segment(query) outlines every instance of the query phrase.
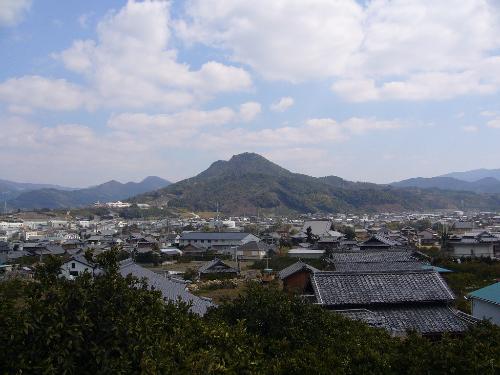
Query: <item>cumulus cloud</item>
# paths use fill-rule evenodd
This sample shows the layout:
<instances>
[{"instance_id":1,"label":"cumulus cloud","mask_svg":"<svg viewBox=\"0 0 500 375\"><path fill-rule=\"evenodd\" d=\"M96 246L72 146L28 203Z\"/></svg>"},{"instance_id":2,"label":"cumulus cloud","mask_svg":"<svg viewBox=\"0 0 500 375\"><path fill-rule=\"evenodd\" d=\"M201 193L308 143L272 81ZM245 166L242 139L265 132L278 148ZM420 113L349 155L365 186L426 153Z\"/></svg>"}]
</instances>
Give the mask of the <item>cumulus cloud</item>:
<instances>
[{"instance_id":1,"label":"cumulus cloud","mask_svg":"<svg viewBox=\"0 0 500 375\"><path fill-rule=\"evenodd\" d=\"M294 104L294 99L291 97L281 97L280 100L272 104L271 104L270 108L272 111L279 112L284 112L288 109L292 107Z\"/></svg>"},{"instance_id":2,"label":"cumulus cloud","mask_svg":"<svg viewBox=\"0 0 500 375\"><path fill-rule=\"evenodd\" d=\"M2 0L0 7L0 27L13 26L17 24L21 21L25 14L30 9L32 0Z\"/></svg>"},{"instance_id":3,"label":"cumulus cloud","mask_svg":"<svg viewBox=\"0 0 500 375\"><path fill-rule=\"evenodd\" d=\"M249 102L241 104L239 112L242 120L242 121L246 122L250 122L254 120L257 115L261 113L261 104L256 102Z\"/></svg>"},{"instance_id":4,"label":"cumulus cloud","mask_svg":"<svg viewBox=\"0 0 500 375\"><path fill-rule=\"evenodd\" d=\"M271 2L260 0L249 2L242 0L190 0L186 8L186 18L177 21L176 31L185 41L203 43L229 52L234 60L248 65L267 79L299 82L313 79L330 78L335 80L332 90L349 101L447 99L460 95L493 93L500 88L498 73L500 69L497 53L500 46L500 13L498 4L491 0L464 0L453 4L452 12L449 3L429 0L376 0L362 3L355 0L315 0L311 2L278 0Z\"/></svg>"},{"instance_id":5,"label":"cumulus cloud","mask_svg":"<svg viewBox=\"0 0 500 375\"><path fill-rule=\"evenodd\" d=\"M93 100L85 92L82 88L63 79L50 79L39 76L25 76L20 78L12 78L0 84L0 100L9 104L15 113L28 112L32 108L61 111L69 111L85 107L89 108L93 106Z\"/></svg>"},{"instance_id":6,"label":"cumulus cloud","mask_svg":"<svg viewBox=\"0 0 500 375\"><path fill-rule=\"evenodd\" d=\"M83 76L84 85L80 88L66 81L35 76L28 76L11 79L1 84L3 93L0 99L9 103L18 101L19 97L24 97L26 106L56 110L76 109L78 107L90 107L89 98L93 98L93 105L101 107L139 109L148 108L173 109L195 105L220 93L249 90L252 86L251 77L244 69L209 60L198 69L193 69L188 65L177 61L177 51L171 46L169 2L151 1L141 2L129 1L121 10L107 15L97 26L97 39L77 40L67 49L53 56L62 62L68 70ZM29 87L36 87L35 91L29 95L25 95ZM53 95L59 95L61 100L53 100Z\"/></svg>"},{"instance_id":7,"label":"cumulus cloud","mask_svg":"<svg viewBox=\"0 0 500 375\"><path fill-rule=\"evenodd\" d=\"M243 0L222 1L218 0L196 0L188 2L186 9L187 20L178 20L176 29L178 34L188 42L200 42L229 50L234 60L250 65L267 79L283 79L295 82L337 74L344 70L351 54L355 52L363 38L361 27L363 19L363 9L355 1L329 0L298 1L276 0L272 1L258 0L250 2Z\"/></svg>"},{"instance_id":8,"label":"cumulus cloud","mask_svg":"<svg viewBox=\"0 0 500 375\"><path fill-rule=\"evenodd\" d=\"M332 142L340 142L345 141L354 136L358 136L371 131L380 131L398 129L404 125L397 121L382 121L371 118L358 118L354 117L341 122L331 118L322 118L310 119L297 126L283 126L275 128L266 128L253 131L245 128L240 128L232 129L220 134L207 134L203 136L204 143L199 147L210 150L227 149L235 150L250 149L255 149L278 148L286 149L296 147L329 147Z\"/></svg>"},{"instance_id":9,"label":"cumulus cloud","mask_svg":"<svg viewBox=\"0 0 500 375\"><path fill-rule=\"evenodd\" d=\"M169 27L170 15L168 2L130 2L118 12L109 15L97 25L98 40L76 40L71 47L61 53L59 57L68 69L86 76L93 89L104 102L111 106L135 108L141 108L154 105L164 108L173 108L189 105L217 93L244 90L251 87L251 79L248 73L240 68L212 61L203 64L199 70L192 70L188 65L177 62L176 50L171 47L170 42L171 37Z\"/></svg>"}]
</instances>

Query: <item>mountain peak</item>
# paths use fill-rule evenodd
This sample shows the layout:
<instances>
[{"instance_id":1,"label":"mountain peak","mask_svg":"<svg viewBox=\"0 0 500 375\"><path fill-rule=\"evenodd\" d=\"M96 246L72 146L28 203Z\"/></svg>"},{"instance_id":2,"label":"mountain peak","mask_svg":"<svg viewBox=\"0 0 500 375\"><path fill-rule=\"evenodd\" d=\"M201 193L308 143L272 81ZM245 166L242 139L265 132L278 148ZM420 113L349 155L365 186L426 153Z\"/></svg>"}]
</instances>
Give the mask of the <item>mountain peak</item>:
<instances>
[{"instance_id":1,"label":"mountain peak","mask_svg":"<svg viewBox=\"0 0 500 375\"><path fill-rule=\"evenodd\" d=\"M211 164L209 168L196 177L206 177L204 178L226 175L260 174L269 175L277 175L288 174L292 173L260 155L255 153L246 152L240 154L234 155L227 161L219 160Z\"/></svg>"}]
</instances>

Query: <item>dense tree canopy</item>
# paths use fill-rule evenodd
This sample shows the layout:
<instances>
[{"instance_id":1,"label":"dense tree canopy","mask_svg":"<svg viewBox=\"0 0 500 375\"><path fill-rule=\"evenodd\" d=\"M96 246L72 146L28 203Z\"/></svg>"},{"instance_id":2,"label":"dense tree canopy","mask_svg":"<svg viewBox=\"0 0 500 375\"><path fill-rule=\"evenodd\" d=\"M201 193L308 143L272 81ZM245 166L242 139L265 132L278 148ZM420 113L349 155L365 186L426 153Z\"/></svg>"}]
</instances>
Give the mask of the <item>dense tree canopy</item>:
<instances>
[{"instance_id":1,"label":"dense tree canopy","mask_svg":"<svg viewBox=\"0 0 500 375\"><path fill-rule=\"evenodd\" d=\"M211 311L203 318L190 313L186 305L163 302L159 292L149 290L144 282L131 277L123 278L117 272L115 254L111 253L96 259L107 272L92 280L87 274L70 281L58 277L59 262L51 260L37 270L35 282L14 280L0 283L0 373L102 373L243 374L361 374L445 374L494 374L500 372L500 328L481 323L461 338L446 337L436 342L412 334L405 339L391 337L385 331L371 328L361 323L347 320L333 313L272 288L250 285L242 296Z\"/></svg>"}]
</instances>

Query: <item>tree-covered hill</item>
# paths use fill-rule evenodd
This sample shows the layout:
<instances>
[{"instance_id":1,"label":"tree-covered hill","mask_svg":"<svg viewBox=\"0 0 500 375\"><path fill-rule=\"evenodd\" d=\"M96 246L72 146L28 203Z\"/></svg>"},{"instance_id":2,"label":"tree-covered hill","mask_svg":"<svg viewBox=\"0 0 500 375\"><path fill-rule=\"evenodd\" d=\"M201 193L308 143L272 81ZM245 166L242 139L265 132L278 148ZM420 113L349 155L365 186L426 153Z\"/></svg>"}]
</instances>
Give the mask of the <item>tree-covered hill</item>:
<instances>
[{"instance_id":1,"label":"tree-covered hill","mask_svg":"<svg viewBox=\"0 0 500 375\"><path fill-rule=\"evenodd\" d=\"M462 191L445 191L434 189L401 188L385 185L347 181L335 176L330 176L318 178L291 172L269 161L258 154L246 153L233 156L229 161L216 161L208 169L194 177L178 182L158 191L148 193L132 198L137 202L150 202L171 207L187 208L196 211L215 210L217 206L224 212L232 214L254 214L259 210L265 210L276 213L297 212L389 211L436 209L464 209L468 208L489 209L500 208L500 195L490 194L480 194Z\"/></svg>"}]
</instances>

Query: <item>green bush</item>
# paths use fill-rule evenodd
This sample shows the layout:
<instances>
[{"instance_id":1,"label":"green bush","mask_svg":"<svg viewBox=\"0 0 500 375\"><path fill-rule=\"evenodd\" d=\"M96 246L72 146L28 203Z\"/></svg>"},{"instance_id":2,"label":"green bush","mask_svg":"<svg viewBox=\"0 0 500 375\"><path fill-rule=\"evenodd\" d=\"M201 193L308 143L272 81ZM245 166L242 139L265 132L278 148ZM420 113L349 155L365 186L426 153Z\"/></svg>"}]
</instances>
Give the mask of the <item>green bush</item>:
<instances>
[{"instance_id":1,"label":"green bush","mask_svg":"<svg viewBox=\"0 0 500 375\"><path fill-rule=\"evenodd\" d=\"M250 284L245 292L233 301L227 301L203 317L190 313L189 306L182 303L165 303L159 292L150 290L144 282L132 277L122 278L118 272L116 252L110 251L97 257L96 262L105 270L104 274L93 279L87 273L71 281L59 277L61 262L48 257L45 264L37 268L34 282L16 280L0 283L0 373L37 373L154 374L434 374L497 374L500 370L500 328L482 322L460 337L445 336L440 340L432 340L412 334L405 339L391 337L387 332L350 320L272 288Z\"/></svg>"}]
</instances>

